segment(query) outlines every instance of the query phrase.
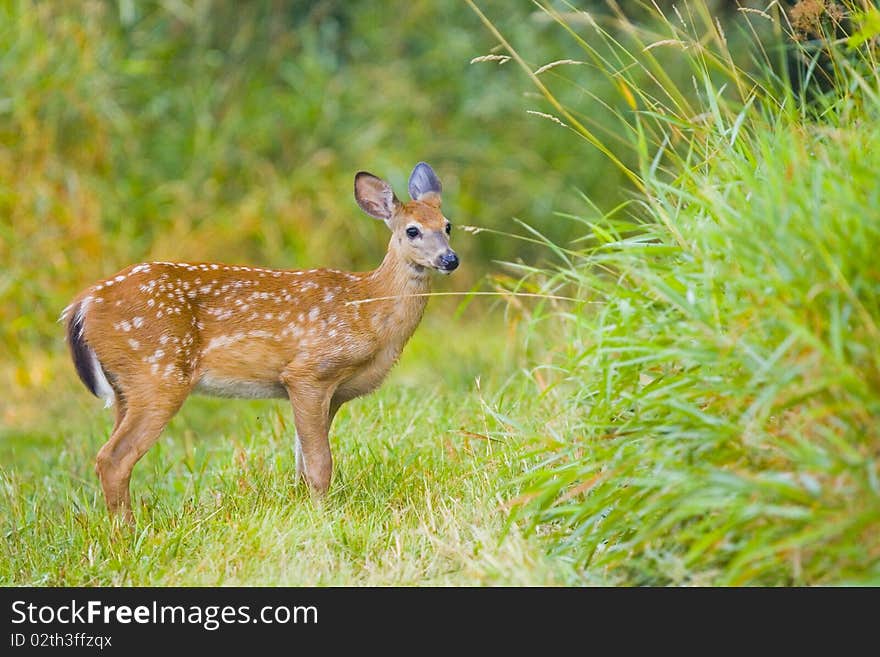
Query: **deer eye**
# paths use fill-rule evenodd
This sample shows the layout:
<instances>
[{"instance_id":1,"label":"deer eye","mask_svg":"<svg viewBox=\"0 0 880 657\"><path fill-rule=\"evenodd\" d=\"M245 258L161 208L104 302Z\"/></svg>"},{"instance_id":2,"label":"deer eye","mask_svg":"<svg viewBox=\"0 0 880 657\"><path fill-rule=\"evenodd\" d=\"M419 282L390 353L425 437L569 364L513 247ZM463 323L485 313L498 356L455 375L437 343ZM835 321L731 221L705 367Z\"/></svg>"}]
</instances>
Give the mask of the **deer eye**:
<instances>
[{"instance_id":1,"label":"deer eye","mask_svg":"<svg viewBox=\"0 0 880 657\"><path fill-rule=\"evenodd\" d=\"M451 233L452 225L450 222L447 222L445 226L445 231L447 235Z\"/></svg>"},{"instance_id":2,"label":"deer eye","mask_svg":"<svg viewBox=\"0 0 880 657\"><path fill-rule=\"evenodd\" d=\"M420 236L420 232L418 228L414 226L411 226L406 229L407 236L411 239L414 239Z\"/></svg>"}]
</instances>

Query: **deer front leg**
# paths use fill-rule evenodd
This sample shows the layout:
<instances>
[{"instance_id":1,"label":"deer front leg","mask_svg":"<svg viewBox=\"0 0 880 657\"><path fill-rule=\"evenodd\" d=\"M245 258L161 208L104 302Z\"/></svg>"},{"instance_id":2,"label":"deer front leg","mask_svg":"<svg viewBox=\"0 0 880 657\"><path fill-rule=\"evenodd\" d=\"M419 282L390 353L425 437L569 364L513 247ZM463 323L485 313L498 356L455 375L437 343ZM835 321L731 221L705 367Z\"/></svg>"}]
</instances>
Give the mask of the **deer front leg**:
<instances>
[{"instance_id":1,"label":"deer front leg","mask_svg":"<svg viewBox=\"0 0 880 657\"><path fill-rule=\"evenodd\" d=\"M301 443L298 430L295 430L295 477L297 482L302 479L307 481L305 476L304 467L304 461ZM331 400L327 424L328 434L334 418L343 401L338 395L334 395Z\"/></svg>"},{"instance_id":2,"label":"deer front leg","mask_svg":"<svg viewBox=\"0 0 880 657\"><path fill-rule=\"evenodd\" d=\"M295 481L305 480L302 449L298 431L295 429Z\"/></svg>"},{"instance_id":3,"label":"deer front leg","mask_svg":"<svg viewBox=\"0 0 880 657\"><path fill-rule=\"evenodd\" d=\"M298 377L290 377L297 380L285 382L293 410L296 434L297 476L303 476L316 496L323 496L329 488L332 471L332 459L328 437L330 422L330 409L333 390L314 382L306 383Z\"/></svg>"}]
</instances>

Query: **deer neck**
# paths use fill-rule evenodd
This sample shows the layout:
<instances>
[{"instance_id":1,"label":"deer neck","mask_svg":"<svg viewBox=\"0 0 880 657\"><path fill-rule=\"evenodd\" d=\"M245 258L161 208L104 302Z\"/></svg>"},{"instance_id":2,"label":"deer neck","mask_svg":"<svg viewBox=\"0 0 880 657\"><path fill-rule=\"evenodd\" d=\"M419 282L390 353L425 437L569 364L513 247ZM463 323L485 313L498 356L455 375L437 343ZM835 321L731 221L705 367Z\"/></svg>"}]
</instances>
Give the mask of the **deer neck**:
<instances>
[{"instance_id":1,"label":"deer neck","mask_svg":"<svg viewBox=\"0 0 880 657\"><path fill-rule=\"evenodd\" d=\"M430 270L413 264L401 256L396 247L396 243L393 238L381 265L370 274L367 280L367 291L368 297L382 300L365 304L364 310L372 315L373 326L387 342L401 348L413 333L420 321L427 302L427 294L430 290Z\"/></svg>"}]
</instances>

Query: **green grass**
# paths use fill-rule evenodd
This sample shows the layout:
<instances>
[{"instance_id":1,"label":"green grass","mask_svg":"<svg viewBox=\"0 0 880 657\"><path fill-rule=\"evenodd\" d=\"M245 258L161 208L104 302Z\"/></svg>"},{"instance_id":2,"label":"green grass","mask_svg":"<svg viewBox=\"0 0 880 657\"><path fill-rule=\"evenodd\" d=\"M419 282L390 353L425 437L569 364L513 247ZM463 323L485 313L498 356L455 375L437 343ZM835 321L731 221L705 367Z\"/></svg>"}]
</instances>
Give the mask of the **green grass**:
<instances>
[{"instance_id":1,"label":"green grass","mask_svg":"<svg viewBox=\"0 0 880 657\"><path fill-rule=\"evenodd\" d=\"M598 302L598 314L586 306L559 317L544 312L542 322L562 325L571 347L554 361L546 418L564 418L544 440L543 463L535 469L528 497L535 520L559 536L559 551L587 568L611 568L634 584L876 584L880 579L880 333L880 273L875 256L880 245L880 221L864 214L880 202L876 181L880 175L880 128L867 124L858 130L799 134L768 129L680 181L680 186L653 190L669 221L626 236L614 222L598 222L596 244L573 259L584 297ZM762 153L759 164L747 155Z\"/></svg>"},{"instance_id":2,"label":"green grass","mask_svg":"<svg viewBox=\"0 0 880 657\"><path fill-rule=\"evenodd\" d=\"M499 482L512 482L522 471L522 445L500 418L522 414L531 401L506 388L504 377L514 373L519 350L508 344L502 325L488 337L478 326L465 327L435 316L429 326L420 327L400 366L379 393L346 405L334 424L331 441L336 467L332 489L322 504L313 503L303 484L295 484L291 415L286 403L190 399L156 445L135 468L132 487L138 524L132 533L115 534L108 520L93 465L95 454L110 430L110 414L81 387L65 389L64 396L83 402L63 420L39 433L7 434L0 443L0 533L0 585L393 585L562 584L577 581L568 563L548 556L538 537L505 531L506 502L517 488L499 488Z\"/></svg>"},{"instance_id":3,"label":"green grass","mask_svg":"<svg viewBox=\"0 0 880 657\"><path fill-rule=\"evenodd\" d=\"M676 18L657 16L664 33L646 34L634 24L629 32L644 44L672 38L694 69L695 91L662 86L662 95L649 93L632 70L619 74L632 88L639 113L625 117L642 165L632 173L644 191L634 203L606 216L589 207L571 219L585 226L585 238L571 247L550 246L560 262L553 270L524 271L534 286L582 300L561 309L546 308L533 315L532 340L555 336L560 348L551 361L532 370L535 391L543 395L542 410L528 432L540 444L516 516L555 539L554 553L623 584L733 585L877 584L880 580L880 276L876 254L880 251L880 127L880 82L876 23L859 20L853 4L854 29L873 23L873 41L817 41L803 55L828 57L829 87L825 94L798 96L776 75L772 60L750 70L738 67L710 19L700 25L703 3L691 4L697 22L683 29ZM602 40L636 71L657 71L649 49L639 53L597 25L582 46Z\"/></svg>"}]
</instances>

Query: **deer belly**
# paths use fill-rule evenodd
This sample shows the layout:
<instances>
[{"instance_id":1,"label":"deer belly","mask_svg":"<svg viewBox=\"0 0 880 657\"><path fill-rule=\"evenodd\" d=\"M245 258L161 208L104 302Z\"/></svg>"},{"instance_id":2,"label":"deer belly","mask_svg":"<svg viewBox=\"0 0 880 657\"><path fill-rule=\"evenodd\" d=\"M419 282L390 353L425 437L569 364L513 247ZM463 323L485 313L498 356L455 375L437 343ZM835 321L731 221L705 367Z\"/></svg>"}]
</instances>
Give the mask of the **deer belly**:
<instances>
[{"instance_id":1,"label":"deer belly","mask_svg":"<svg viewBox=\"0 0 880 657\"><path fill-rule=\"evenodd\" d=\"M288 357L275 345L269 344L264 340L243 339L225 348L204 351L197 373L197 381L193 392L213 396L237 398L288 398L287 392L280 380L280 373Z\"/></svg>"},{"instance_id":2,"label":"deer belly","mask_svg":"<svg viewBox=\"0 0 880 657\"><path fill-rule=\"evenodd\" d=\"M227 376L206 373L201 376L193 391L200 394L218 397L251 399L284 398L288 397L286 389L278 382L263 380L253 380L227 377Z\"/></svg>"}]
</instances>

